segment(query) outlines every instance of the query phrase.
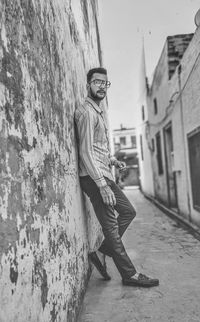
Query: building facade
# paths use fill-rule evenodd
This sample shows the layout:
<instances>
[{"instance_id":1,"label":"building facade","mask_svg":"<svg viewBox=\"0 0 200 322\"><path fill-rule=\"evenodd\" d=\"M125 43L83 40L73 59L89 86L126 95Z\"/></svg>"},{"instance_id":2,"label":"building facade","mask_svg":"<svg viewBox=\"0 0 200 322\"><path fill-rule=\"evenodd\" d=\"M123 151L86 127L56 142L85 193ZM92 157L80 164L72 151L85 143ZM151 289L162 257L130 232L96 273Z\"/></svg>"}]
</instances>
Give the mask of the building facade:
<instances>
[{"instance_id":1,"label":"building facade","mask_svg":"<svg viewBox=\"0 0 200 322\"><path fill-rule=\"evenodd\" d=\"M155 198L169 208L174 210L187 220L199 226L200 226L200 115L199 102L200 80L199 76L200 72L200 29L198 26L194 34L188 34L171 36L167 37L163 50L156 68L154 74L153 80L150 86L144 81L141 93L140 105L141 115L141 123L137 130L138 136L140 143L139 155L141 176L141 188L146 194ZM146 81L146 76L144 72L143 77ZM141 70L145 71L145 67Z\"/></svg>"},{"instance_id":2,"label":"building facade","mask_svg":"<svg viewBox=\"0 0 200 322\"><path fill-rule=\"evenodd\" d=\"M113 141L115 153L115 155L118 159L123 161L125 162L127 166L127 170L122 177L125 186L126 185L139 185L139 174L138 159L137 144L136 129L134 128L126 128L121 125L121 129L115 129L113 132Z\"/></svg>"},{"instance_id":3,"label":"building facade","mask_svg":"<svg viewBox=\"0 0 200 322\"><path fill-rule=\"evenodd\" d=\"M125 128L122 124L120 129L115 129L113 132L113 137L114 147L115 151L122 149L135 149L135 152L137 152L136 136L136 132L135 128Z\"/></svg>"}]
</instances>

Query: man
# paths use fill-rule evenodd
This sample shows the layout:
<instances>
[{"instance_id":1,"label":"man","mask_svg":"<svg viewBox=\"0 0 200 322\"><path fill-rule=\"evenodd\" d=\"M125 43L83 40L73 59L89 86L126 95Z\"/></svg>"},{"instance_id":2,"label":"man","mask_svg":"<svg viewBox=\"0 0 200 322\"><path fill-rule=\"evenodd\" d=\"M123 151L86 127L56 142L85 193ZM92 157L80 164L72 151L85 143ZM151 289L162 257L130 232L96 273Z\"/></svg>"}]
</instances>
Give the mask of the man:
<instances>
[{"instance_id":1,"label":"man","mask_svg":"<svg viewBox=\"0 0 200 322\"><path fill-rule=\"evenodd\" d=\"M97 217L101 225L105 239L99 249L104 255L111 256L122 278L122 283L125 285L149 287L159 285L158 279L152 279L142 274L137 272L126 251L122 242L121 237L135 216L135 210L120 188L114 182L111 170L112 165L118 168L124 169L125 164L110 156L109 146L108 129L106 124L105 117L101 104L107 93L107 88L111 85L107 78L107 71L103 68L96 68L89 70L87 76L87 89L88 95L83 105L79 106L75 112L75 119L78 137L79 157L80 179L81 188L89 197ZM101 263L96 252L92 252L89 257L106 281L110 279L105 267ZM119 213L116 219L115 210Z\"/></svg>"}]
</instances>

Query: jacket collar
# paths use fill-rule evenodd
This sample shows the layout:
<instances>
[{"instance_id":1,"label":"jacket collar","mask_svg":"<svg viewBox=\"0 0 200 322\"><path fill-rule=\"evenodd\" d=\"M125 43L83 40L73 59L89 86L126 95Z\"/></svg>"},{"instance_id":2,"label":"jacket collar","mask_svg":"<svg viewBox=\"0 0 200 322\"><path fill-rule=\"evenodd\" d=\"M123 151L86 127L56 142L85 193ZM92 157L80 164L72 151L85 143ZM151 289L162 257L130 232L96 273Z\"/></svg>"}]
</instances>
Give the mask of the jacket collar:
<instances>
[{"instance_id":1,"label":"jacket collar","mask_svg":"<svg viewBox=\"0 0 200 322\"><path fill-rule=\"evenodd\" d=\"M90 104L90 106L91 104L93 108L100 114L104 113L102 112L104 111L100 108L101 104L100 105L99 107L90 97L87 97L86 100L86 102Z\"/></svg>"}]
</instances>

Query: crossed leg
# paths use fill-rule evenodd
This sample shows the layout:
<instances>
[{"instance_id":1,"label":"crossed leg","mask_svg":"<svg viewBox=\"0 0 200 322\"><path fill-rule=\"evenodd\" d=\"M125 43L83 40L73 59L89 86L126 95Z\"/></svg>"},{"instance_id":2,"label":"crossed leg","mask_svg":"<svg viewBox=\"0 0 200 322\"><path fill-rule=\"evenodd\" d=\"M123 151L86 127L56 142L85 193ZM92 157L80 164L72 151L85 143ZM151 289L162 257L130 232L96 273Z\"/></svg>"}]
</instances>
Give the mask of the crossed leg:
<instances>
[{"instance_id":1,"label":"crossed leg","mask_svg":"<svg viewBox=\"0 0 200 322\"><path fill-rule=\"evenodd\" d=\"M135 274L136 270L129 257L124 247L121 237L136 214L134 209L126 197L118 186L112 181L106 178L108 184L114 193L116 198L116 203L115 209L113 207L105 205L103 201L98 188L93 180L88 176L80 178L81 186L83 190L89 197L94 208L97 217L102 227L103 232L105 239L101 246L99 250L104 253L108 252L112 257L122 277L123 278L127 278ZM115 213L116 209L119 214L117 219ZM105 247L106 252L101 251Z\"/></svg>"}]
</instances>

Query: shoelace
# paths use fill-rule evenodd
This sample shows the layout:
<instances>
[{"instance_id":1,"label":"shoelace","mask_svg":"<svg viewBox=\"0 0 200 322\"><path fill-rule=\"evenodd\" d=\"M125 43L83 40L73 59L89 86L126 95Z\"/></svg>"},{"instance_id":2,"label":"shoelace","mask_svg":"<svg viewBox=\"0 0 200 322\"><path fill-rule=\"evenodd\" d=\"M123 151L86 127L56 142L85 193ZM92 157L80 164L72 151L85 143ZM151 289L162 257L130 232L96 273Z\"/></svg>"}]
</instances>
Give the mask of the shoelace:
<instances>
[{"instance_id":1,"label":"shoelace","mask_svg":"<svg viewBox=\"0 0 200 322\"><path fill-rule=\"evenodd\" d=\"M142 280L149 280L150 278L145 275L140 273L139 276L139 278L137 279Z\"/></svg>"}]
</instances>

